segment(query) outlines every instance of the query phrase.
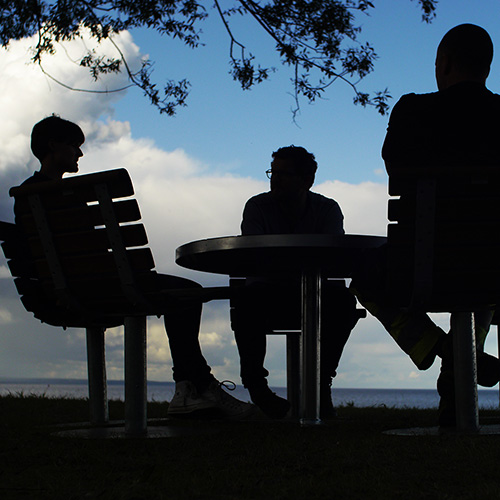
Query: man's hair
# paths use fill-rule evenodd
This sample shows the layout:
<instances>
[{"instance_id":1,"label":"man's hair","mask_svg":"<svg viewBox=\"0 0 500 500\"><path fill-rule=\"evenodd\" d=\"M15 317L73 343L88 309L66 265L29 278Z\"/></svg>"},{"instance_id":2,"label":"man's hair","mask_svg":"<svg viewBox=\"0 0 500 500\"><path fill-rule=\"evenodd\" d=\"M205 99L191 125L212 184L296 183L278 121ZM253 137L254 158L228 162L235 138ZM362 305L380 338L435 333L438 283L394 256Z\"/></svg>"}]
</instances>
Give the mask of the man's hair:
<instances>
[{"instance_id":1,"label":"man's hair","mask_svg":"<svg viewBox=\"0 0 500 500\"><path fill-rule=\"evenodd\" d=\"M472 24L462 24L453 28L446 33L440 43L439 48L444 52L452 57L454 62L460 70L470 74L479 75L488 74L493 57L493 44L488 32L479 26Z\"/></svg>"},{"instance_id":2,"label":"man's hair","mask_svg":"<svg viewBox=\"0 0 500 500\"><path fill-rule=\"evenodd\" d=\"M292 145L291 146L283 147L272 153L273 160L276 159L287 160L291 162L299 175L310 176L314 176L317 169L317 163L313 154L308 152L305 148Z\"/></svg>"},{"instance_id":3,"label":"man's hair","mask_svg":"<svg viewBox=\"0 0 500 500\"><path fill-rule=\"evenodd\" d=\"M85 138L84 134L79 126L74 123L67 120L63 119L56 115L52 115L40 121L33 127L31 135L31 149L34 155L41 161L50 152L49 145L51 140L68 144L74 143L80 145L84 144Z\"/></svg>"}]
</instances>

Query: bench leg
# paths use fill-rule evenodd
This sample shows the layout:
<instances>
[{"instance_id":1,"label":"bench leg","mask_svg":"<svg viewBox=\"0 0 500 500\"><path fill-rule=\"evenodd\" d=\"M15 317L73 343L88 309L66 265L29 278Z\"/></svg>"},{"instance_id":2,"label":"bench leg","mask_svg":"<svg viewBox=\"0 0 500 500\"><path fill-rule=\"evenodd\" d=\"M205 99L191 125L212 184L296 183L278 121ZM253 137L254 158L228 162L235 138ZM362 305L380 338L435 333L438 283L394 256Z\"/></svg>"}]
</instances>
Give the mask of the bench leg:
<instances>
[{"instance_id":1,"label":"bench leg","mask_svg":"<svg viewBox=\"0 0 500 500\"><path fill-rule=\"evenodd\" d=\"M105 336L104 338L105 329L100 327L86 328L87 356L88 378L89 401L90 411L90 421L92 425L106 424L109 420L108 404L107 393L107 384L105 358Z\"/></svg>"},{"instance_id":2,"label":"bench leg","mask_svg":"<svg viewBox=\"0 0 500 500\"><path fill-rule=\"evenodd\" d=\"M289 333L286 335L287 367L287 399L291 406L291 411L290 413L293 418L299 417L300 397L300 334L293 333Z\"/></svg>"},{"instance_id":3,"label":"bench leg","mask_svg":"<svg viewBox=\"0 0 500 500\"><path fill-rule=\"evenodd\" d=\"M477 391L477 368L473 313L459 312L451 314L451 329L453 333L454 368L457 426L458 431L473 433L479 431L478 392Z\"/></svg>"},{"instance_id":4,"label":"bench leg","mask_svg":"<svg viewBox=\"0 0 500 500\"><path fill-rule=\"evenodd\" d=\"M146 317L127 317L125 320L125 433L131 435L144 435L147 431L147 414L146 410L147 400L146 349Z\"/></svg>"}]
</instances>

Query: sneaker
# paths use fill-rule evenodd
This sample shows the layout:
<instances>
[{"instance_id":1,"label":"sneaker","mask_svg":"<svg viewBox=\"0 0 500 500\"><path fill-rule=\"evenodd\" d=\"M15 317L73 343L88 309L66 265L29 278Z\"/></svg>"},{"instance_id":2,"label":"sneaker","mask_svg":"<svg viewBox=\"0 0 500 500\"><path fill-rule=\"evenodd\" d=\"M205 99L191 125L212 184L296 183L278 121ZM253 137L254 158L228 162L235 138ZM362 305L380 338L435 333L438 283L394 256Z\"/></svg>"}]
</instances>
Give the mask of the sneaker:
<instances>
[{"instance_id":1,"label":"sneaker","mask_svg":"<svg viewBox=\"0 0 500 500\"><path fill-rule=\"evenodd\" d=\"M231 391L235 389L236 385L232 382L228 381L218 382L217 380L213 380L205 391L201 396L205 400L211 403L213 409L223 418L236 419L244 419L254 414L255 410L255 406L250 403L243 402L235 398L223 390L223 387Z\"/></svg>"},{"instance_id":2,"label":"sneaker","mask_svg":"<svg viewBox=\"0 0 500 500\"><path fill-rule=\"evenodd\" d=\"M500 360L496 357L477 349L476 351L477 373L477 384L484 387L494 387L500 380ZM448 367L447 369L453 369L453 339L451 334L447 334L440 346L440 350L439 354L444 362Z\"/></svg>"},{"instance_id":3,"label":"sneaker","mask_svg":"<svg viewBox=\"0 0 500 500\"><path fill-rule=\"evenodd\" d=\"M274 419L281 419L285 417L290 408L290 403L285 399L274 394L265 382L264 384L255 386L247 387L252 400L262 411L267 417Z\"/></svg>"},{"instance_id":4,"label":"sneaker","mask_svg":"<svg viewBox=\"0 0 500 500\"><path fill-rule=\"evenodd\" d=\"M479 385L486 387L494 387L500 380L500 363L499 359L484 352L477 350L477 381Z\"/></svg>"},{"instance_id":5,"label":"sneaker","mask_svg":"<svg viewBox=\"0 0 500 500\"><path fill-rule=\"evenodd\" d=\"M248 403L242 402L231 396L222 390L221 386L228 387L226 382L221 383L214 380L204 392L200 395L192 382L186 381L177 382L174 396L171 401L166 415L176 417L221 418L242 419L251 415L254 411L254 406Z\"/></svg>"},{"instance_id":6,"label":"sneaker","mask_svg":"<svg viewBox=\"0 0 500 500\"><path fill-rule=\"evenodd\" d=\"M168 416L175 415L188 415L210 409L213 405L210 401L206 400L200 396L194 384L189 381L181 381L175 383L175 393L169 405L167 413Z\"/></svg>"},{"instance_id":7,"label":"sneaker","mask_svg":"<svg viewBox=\"0 0 500 500\"><path fill-rule=\"evenodd\" d=\"M418 369L424 371L430 368L433 364L437 356L441 357L443 360L449 353L451 343L451 339L450 335L442 334L432 349L420 363L416 365Z\"/></svg>"}]
</instances>

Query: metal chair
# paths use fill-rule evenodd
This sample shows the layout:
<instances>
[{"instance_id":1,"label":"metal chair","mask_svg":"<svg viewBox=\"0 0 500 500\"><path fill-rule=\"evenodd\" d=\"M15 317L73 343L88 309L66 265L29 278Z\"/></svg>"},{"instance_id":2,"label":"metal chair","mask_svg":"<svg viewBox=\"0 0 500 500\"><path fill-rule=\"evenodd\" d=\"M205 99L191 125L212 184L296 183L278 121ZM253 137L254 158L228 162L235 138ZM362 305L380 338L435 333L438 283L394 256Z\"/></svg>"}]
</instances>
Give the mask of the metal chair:
<instances>
[{"instance_id":1,"label":"metal chair","mask_svg":"<svg viewBox=\"0 0 500 500\"><path fill-rule=\"evenodd\" d=\"M389 220L396 223L389 224L387 253L388 269L387 294L392 297L391 302L411 309L429 312L450 312L453 335L457 427L459 431L473 433L479 430L477 391L477 374L473 318L473 311L485 307L495 308L500 300L500 170L492 167L455 167L451 168L415 168L401 169L389 176L389 195L399 197L389 200Z\"/></svg>"}]
</instances>

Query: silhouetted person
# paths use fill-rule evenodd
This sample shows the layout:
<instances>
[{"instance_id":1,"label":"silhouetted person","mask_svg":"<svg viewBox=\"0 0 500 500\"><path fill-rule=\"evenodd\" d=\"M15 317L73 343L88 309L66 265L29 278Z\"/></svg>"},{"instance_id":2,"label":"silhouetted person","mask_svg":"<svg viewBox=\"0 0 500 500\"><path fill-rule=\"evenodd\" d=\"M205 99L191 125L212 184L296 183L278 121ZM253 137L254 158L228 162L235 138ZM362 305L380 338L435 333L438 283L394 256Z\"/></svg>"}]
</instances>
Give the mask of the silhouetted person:
<instances>
[{"instance_id":1,"label":"silhouetted person","mask_svg":"<svg viewBox=\"0 0 500 500\"><path fill-rule=\"evenodd\" d=\"M277 234L343 234L343 215L337 201L309 191L314 182L317 165L314 155L300 147L291 146L282 148L272 154L271 169L266 172L270 178L270 191L253 197L245 204L241 229L242 235ZM263 367L266 351L266 333L290 321L300 327L301 308L300 279L281 279L247 278L248 297L239 301L237 317L233 317L233 327L240 356L242 383L248 390L254 403L272 418L283 418L291 405L286 400L277 396L269 389L266 377L270 373ZM331 386L343 349L356 322L356 301L346 288L344 280L330 281L322 282L324 308L322 316L320 409L322 418L333 417L335 413L331 399Z\"/></svg>"},{"instance_id":2,"label":"silhouetted person","mask_svg":"<svg viewBox=\"0 0 500 500\"><path fill-rule=\"evenodd\" d=\"M168 415L181 416L201 414L232 418L244 418L253 412L253 405L239 401L222 390L221 385L211 374L211 370L202 354L198 338L202 309L202 302L190 302L189 305L179 306L174 312L170 306L168 313L164 315L164 322L169 341L173 364L173 377L176 383L175 394L169 406ZM54 115L44 119L34 126L31 137L31 150L40 162L40 170L24 181L23 185L62 179L64 174L78 172L78 161L83 155L81 147L85 140L84 133L78 125ZM199 288L199 284L180 277L158 274L154 290L190 288ZM15 206L13 211L18 212L20 208Z\"/></svg>"},{"instance_id":3,"label":"silhouetted person","mask_svg":"<svg viewBox=\"0 0 500 500\"><path fill-rule=\"evenodd\" d=\"M435 168L455 166L481 166L492 165L500 167L500 126L498 119L500 112L500 96L489 91L485 86L493 55L493 45L487 31L469 23L452 28L443 38L438 47L435 68L438 92L420 95L412 94L404 95L395 106L391 114L382 153L389 176L400 168L411 166L416 167ZM353 280L352 285L361 303L380 319L390 334L420 369L426 369L432 365L436 356L442 357L442 368L438 383L438 390L441 396L440 411L440 425L455 425L454 394L451 339L425 315L408 315L402 311L380 303L384 285L383 254L382 250L378 276L367 279L366 275ZM478 382L482 385L492 386L498 382L500 375L498 360L484 353L484 344L491 319L491 311L476 311L475 316L478 356ZM381 288L377 289L376 281Z\"/></svg>"}]
</instances>

